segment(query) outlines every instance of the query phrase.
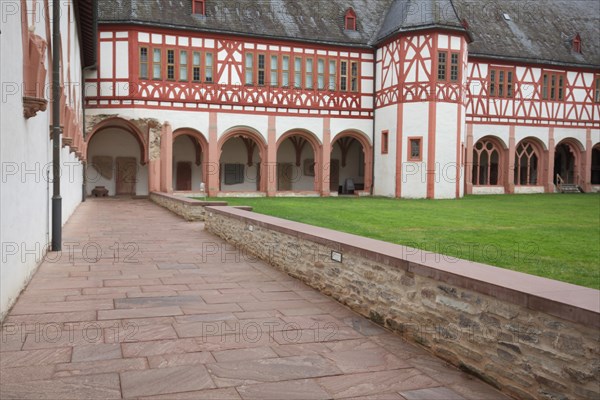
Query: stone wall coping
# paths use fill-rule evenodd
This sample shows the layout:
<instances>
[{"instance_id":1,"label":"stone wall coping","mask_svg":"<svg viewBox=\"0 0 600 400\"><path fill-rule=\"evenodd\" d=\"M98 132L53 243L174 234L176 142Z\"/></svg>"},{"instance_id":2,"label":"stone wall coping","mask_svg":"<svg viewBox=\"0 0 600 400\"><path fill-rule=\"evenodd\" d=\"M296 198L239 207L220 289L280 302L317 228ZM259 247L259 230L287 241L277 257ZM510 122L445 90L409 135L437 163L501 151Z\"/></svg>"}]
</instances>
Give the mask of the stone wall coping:
<instances>
[{"instance_id":1,"label":"stone wall coping","mask_svg":"<svg viewBox=\"0 0 600 400\"><path fill-rule=\"evenodd\" d=\"M441 255L404 246L310 225L229 207L215 207L207 206L206 210L261 227L321 244L341 253L349 253L426 277L494 297L500 300L552 315L570 321L600 328L600 291L593 289L475 262Z\"/></svg>"},{"instance_id":2,"label":"stone wall coping","mask_svg":"<svg viewBox=\"0 0 600 400\"><path fill-rule=\"evenodd\" d=\"M151 192L151 195L162 197L181 202L189 206L227 206L228 203L224 201L213 201L199 200L183 196L160 192Z\"/></svg>"}]
</instances>

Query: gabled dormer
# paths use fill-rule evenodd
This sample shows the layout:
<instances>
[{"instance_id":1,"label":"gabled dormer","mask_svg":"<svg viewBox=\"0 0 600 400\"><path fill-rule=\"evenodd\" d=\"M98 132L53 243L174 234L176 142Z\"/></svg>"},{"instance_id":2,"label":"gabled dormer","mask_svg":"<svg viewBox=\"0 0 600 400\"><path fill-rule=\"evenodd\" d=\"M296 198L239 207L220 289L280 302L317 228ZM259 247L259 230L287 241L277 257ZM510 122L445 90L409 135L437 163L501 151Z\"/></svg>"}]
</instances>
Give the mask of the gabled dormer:
<instances>
[{"instance_id":1,"label":"gabled dormer","mask_svg":"<svg viewBox=\"0 0 600 400\"><path fill-rule=\"evenodd\" d=\"M357 29L357 19L356 14L352 7L351 7L346 10L346 11L344 19L344 28L345 30L349 30L356 31Z\"/></svg>"},{"instance_id":2,"label":"gabled dormer","mask_svg":"<svg viewBox=\"0 0 600 400\"><path fill-rule=\"evenodd\" d=\"M576 33L572 40L572 50L576 53L582 54L582 42L581 37L579 33Z\"/></svg>"},{"instance_id":3,"label":"gabled dormer","mask_svg":"<svg viewBox=\"0 0 600 400\"><path fill-rule=\"evenodd\" d=\"M192 14L194 15L205 16L206 14L206 0L192 0Z\"/></svg>"}]
</instances>

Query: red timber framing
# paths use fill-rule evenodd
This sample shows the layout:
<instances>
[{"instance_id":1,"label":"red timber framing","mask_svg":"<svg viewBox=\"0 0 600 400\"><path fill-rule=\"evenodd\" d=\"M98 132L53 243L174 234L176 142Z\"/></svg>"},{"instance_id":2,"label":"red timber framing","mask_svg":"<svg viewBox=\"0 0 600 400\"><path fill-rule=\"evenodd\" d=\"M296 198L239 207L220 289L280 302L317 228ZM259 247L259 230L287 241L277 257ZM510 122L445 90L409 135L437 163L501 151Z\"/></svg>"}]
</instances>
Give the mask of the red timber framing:
<instances>
[{"instance_id":1,"label":"red timber framing","mask_svg":"<svg viewBox=\"0 0 600 400\"><path fill-rule=\"evenodd\" d=\"M338 116L369 119L373 117L373 107L363 105L362 82L374 81L372 76L363 76L361 66L363 62L373 63L374 54L372 49L360 49L270 40L256 41L239 37L233 38L215 34L180 32L163 29L144 30L125 26L103 27L99 35L100 44L113 42L112 59L116 57L116 42L128 42L130 55L128 77L117 78L116 63L113 62L112 78L96 78L87 80L88 86L86 105L91 108L155 108L188 111L203 111L238 112L280 115L284 114L306 116ZM253 56L252 85L246 85L246 54ZM153 50L160 51L160 77L153 78ZM258 85L258 55L264 56L263 75L264 85ZM300 63L302 70L302 84L295 85L296 59ZM195 80L194 67L197 63L200 68L200 78ZM140 77L142 64L147 72L147 79ZM141 48L145 49L146 59L140 59ZM288 58L288 69L283 69L284 57ZM181 68L186 70L186 79L181 79ZM182 51L187 61L181 64ZM159 39L160 44L153 44L153 38ZM90 84L98 87L95 94ZM347 70L342 74L342 64ZM307 72L309 64L313 72ZM101 93L100 86L106 88ZM207 71L208 62L212 64ZM170 53L174 57L168 60Z\"/></svg>"},{"instance_id":2,"label":"red timber framing","mask_svg":"<svg viewBox=\"0 0 600 400\"><path fill-rule=\"evenodd\" d=\"M600 106L594 102L595 83L598 73L590 70L549 68L528 64L503 64L487 60L471 58L469 66L469 74L467 84L467 122L489 124L511 124L531 126L574 127L586 127L599 128ZM506 75L503 96L499 92L499 75L501 71L507 73L512 72L512 89L509 96ZM494 71L497 76L492 76Z\"/></svg>"}]
</instances>

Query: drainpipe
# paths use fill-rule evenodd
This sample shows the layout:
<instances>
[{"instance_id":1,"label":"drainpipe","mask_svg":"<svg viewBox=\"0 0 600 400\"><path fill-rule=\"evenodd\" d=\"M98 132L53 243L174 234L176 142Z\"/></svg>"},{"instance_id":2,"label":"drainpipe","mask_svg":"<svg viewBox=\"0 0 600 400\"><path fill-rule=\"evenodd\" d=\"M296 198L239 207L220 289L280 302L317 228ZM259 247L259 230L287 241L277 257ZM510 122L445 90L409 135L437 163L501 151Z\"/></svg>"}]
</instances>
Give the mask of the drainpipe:
<instances>
[{"instance_id":1,"label":"drainpipe","mask_svg":"<svg viewBox=\"0 0 600 400\"><path fill-rule=\"evenodd\" d=\"M372 129L373 135L372 158L372 178L370 192L371 196L374 196L375 176L376 176L375 171L376 149L376 137L377 135L375 130L376 128L376 103L377 73L377 50L376 48L374 53L373 70L373 116Z\"/></svg>"},{"instance_id":2,"label":"drainpipe","mask_svg":"<svg viewBox=\"0 0 600 400\"><path fill-rule=\"evenodd\" d=\"M53 186L52 209L52 251L61 251L62 233L62 200L60 192L60 159L61 143L60 112L60 45L60 12L60 0L52 0L53 10L53 27L52 42L53 51L52 90L52 99L53 103L52 108L53 115L52 126L53 154Z\"/></svg>"}]
</instances>

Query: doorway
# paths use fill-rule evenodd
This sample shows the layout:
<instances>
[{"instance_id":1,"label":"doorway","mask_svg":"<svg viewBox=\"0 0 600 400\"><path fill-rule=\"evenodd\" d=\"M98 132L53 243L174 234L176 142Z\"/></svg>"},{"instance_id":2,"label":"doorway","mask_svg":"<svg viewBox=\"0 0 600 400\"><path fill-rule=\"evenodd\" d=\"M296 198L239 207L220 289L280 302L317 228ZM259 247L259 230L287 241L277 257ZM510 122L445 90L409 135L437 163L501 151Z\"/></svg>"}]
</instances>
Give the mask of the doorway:
<instances>
[{"instance_id":1,"label":"doorway","mask_svg":"<svg viewBox=\"0 0 600 400\"><path fill-rule=\"evenodd\" d=\"M136 158L132 157L116 157L116 195L131 195L135 194L135 185L137 181L136 176L137 169Z\"/></svg>"},{"instance_id":2,"label":"doorway","mask_svg":"<svg viewBox=\"0 0 600 400\"><path fill-rule=\"evenodd\" d=\"M192 187L192 162L177 162L176 171L176 190L181 191L190 191Z\"/></svg>"}]
</instances>

